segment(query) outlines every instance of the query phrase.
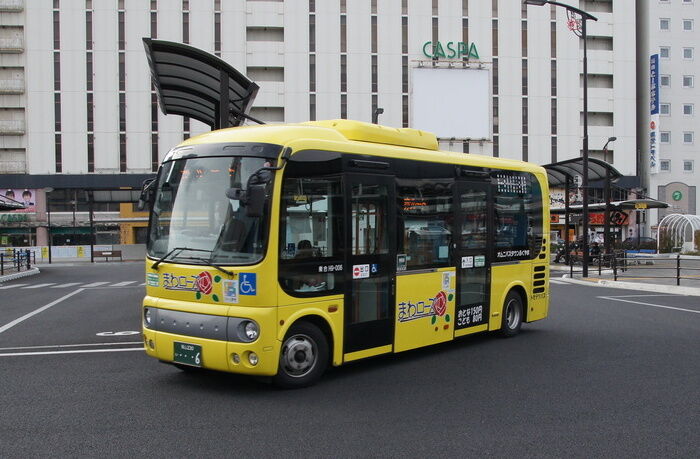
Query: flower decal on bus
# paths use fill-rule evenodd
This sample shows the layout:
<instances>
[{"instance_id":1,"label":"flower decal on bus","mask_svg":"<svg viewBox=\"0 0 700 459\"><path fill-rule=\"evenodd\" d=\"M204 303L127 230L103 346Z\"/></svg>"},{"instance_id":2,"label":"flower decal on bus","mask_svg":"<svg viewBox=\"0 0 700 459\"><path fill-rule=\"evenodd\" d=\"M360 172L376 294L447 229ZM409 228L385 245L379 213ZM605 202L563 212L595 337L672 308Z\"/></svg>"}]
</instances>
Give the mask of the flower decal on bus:
<instances>
[{"instance_id":1,"label":"flower decal on bus","mask_svg":"<svg viewBox=\"0 0 700 459\"><path fill-rule=\"evenodd\" d=\"M445 329L449 328L448 324L451 320L450 314L446 314L447 308L447 300L452 301L454 295L450 293L449 296L443 291L439 291L435 296L435 297L430 299L432 302L431 307L433 314L431 320L431 325L435 325L438 320L438 317L444 317L446 323L444 326Z\"/></svg>"},{"instance_id":2,"label":"flower decal on bus","mask_svg":"<svg viewBox=\"0 0 700 459\"><path fill-rule=\"evenodd\" d=\"M203 271L198 276L197 281L197 285L199 292L207 295L211 293L213 280L211 275L209 272Z\"/></svg>"},{"instance_id":3,"label":"flower decal on bus","mask_svg":"<svg viewBox=\"0 0 700 459\"><path fill-rule=\"evenodd\" d=\"M447 308L447 297L444 291L440 291L433 299L432 306L433 310L437 316L444 316Z\"/></svg>"},{"instance_id":4,"label":"flower decal on bus","mask_svg":"<svg viewBox=\"0 0 700 459\"><path fill-rule=\"evenodd\" d=\"M196 284L197 290L195 295L198 300L202 298L203 295L208 295L212 293L213 289L213 283L221 283L221 277L217 275L213 277L209 272L203 271L197 275L196 280ZM212 294L211 299L215 302L219 302L219 296L216 294Z\"/></svg>"}]
</instances>

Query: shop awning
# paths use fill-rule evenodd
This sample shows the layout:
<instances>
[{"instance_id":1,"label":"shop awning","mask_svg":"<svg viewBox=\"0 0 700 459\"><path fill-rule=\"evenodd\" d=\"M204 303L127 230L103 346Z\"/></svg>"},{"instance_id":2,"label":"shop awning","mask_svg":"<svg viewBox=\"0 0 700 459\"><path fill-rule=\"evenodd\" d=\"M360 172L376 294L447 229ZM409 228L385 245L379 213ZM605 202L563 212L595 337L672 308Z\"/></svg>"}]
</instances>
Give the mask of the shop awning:
<instances>
[{"instance_id":1,"label":"shop awning","mask_svg":"<svg viewBox=\"0 0 700 459\"><path fill-rule=\"evenodd\" d=\"M547 172L550 187L560 187L565 186L567 177L573 182L573 177L578 176L583 176L583 158L575 158L567 160L549 164L543 166ZM609 171L610 180L614 182L623 175L607 162L594 158L588 158L588 177L589 183L598 180L602 180L606 179L606 171Z\"/></svg>"},{"instance_id":2,"label":"shop awning","mask_svg":"<svg viewBox=\"0 0 700 459\"><path fill-rule=\"evenodd\" d=\"M260 87L219 58L201 50L185 44L147 38L143 38L145 49L160 107L164 114L174 114L186 116L200 121L216 129L240 125L247 118L251 119L247 114Z\"/></svg>"}]
</instances>

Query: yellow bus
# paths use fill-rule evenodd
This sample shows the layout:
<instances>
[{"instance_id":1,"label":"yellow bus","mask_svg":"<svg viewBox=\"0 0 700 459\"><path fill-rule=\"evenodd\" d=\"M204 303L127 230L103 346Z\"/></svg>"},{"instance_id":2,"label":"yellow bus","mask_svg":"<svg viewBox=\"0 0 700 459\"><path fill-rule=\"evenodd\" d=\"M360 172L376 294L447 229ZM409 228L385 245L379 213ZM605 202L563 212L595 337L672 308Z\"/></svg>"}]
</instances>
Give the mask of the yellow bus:
<instances>
[{"instance_id":1,"label":"yellow bus","mask_svg":"<svg viewBox=\"0 0 700 459\"><path fill-rule=\"evenodd\" d=\"M156 178L143 192L151 207L146 264L146 296L143 302L143 335L147 355L187 370L201 368L269 377L280 387L302 387L315 383L328 366L450 341L464 335L492 330L509 337L518 333L522 324L547 317L549 296L549 194L545 169L525 162L438 150L434 134L411 129L399 129L348 120L331 120L297 124L239 127L215 131L186 140L166 155Z\"/></svg>"}]
</instances>

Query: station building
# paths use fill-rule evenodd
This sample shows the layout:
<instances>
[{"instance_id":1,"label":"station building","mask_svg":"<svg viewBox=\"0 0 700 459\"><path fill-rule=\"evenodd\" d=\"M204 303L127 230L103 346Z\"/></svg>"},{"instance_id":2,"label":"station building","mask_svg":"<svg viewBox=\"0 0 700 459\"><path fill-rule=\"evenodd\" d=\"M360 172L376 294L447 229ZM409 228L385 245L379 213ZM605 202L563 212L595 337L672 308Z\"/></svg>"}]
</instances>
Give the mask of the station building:
<instances>
[{"instance_id":1,"label":"station building","mask_svg":"<svg viewBox=\"0 0 700 459\"><path fill-rule=\"evenodd\" d=\"M266 122L296 122L319 119L349 118L396 127L409 127L437 132L442 149L517 159L546 164L582 155L582 40L568 29L566 10L551 6L524 6L520 0L151 0L0 0L0 193L29 191L33 203L22 222L0 220L1 245L46 245L48 238L47 222L51 218L52 244L70 244L85 240L89 206L94 207L99 243L144 242L145 216L134 212L130 191L153 175L166 152L184 139L211 129L195 119L160 113L144 52L143 37L187 43L220 57L261 86L250 114ZM570 0L571 4L598 16L598 22L588 22L589 155L610 162L626 177L639 177L637 98L636 1ZM618 139L603 150L608 137Z\"/></svg>"}]
</instances>

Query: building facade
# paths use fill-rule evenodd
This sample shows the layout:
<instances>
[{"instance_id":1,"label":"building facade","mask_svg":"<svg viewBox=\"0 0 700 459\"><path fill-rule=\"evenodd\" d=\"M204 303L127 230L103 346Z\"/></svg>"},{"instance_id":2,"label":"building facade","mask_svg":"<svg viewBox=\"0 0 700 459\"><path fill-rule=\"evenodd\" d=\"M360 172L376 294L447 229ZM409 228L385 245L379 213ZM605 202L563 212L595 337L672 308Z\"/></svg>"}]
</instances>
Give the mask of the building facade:
<instances>
[{"instance_id":1,"label":"building facade","mask_svg":"<svg viewBox=\"0 0 700 459\"><path fill-rule=\"evenodd\" d=\"M657 164L647 162L650 195L669 204L670 208L657 211L651 215L650 224L655 226L668 213L698 214L698 202L697 189L700 184L698 153L700 149L700 130L698 126L700 103L700 49L697 45L700 39L700 7L695 0L647 0L648 16L644 19L645 31L648 41L640 58L647 66L647 71L642 74L657 92L658 112L658 145ZM646 142L640 144L648 156L650 128L646 128ZM658 62L655 79L651 78L651 61Z\"/></svg>"},{"instance_id":2,"label":"building facade","mask_svg":"<svg viewBox=\"0 0 700 459\"><path fill-rule=\"evenodd\" d=\"M274 1L246 0L0 0L0 183L0 189L29 189L40 195L63 196L47 200L63 207L58 214L75 216L73 226L86 225L82 194L64 190L135 187L143 177L154 173L166 152L185 138L210 130L209 126L192 119L160 113L141 42L143 37L188 43L220 57L261 86L250 115L268 122L297 122L316 119L349 118L397 127L438 128L442 149L524 160L544 164L582 155L582 40L569 30L564 8L526 6L519 0L301 0ZM588 23L589 143L590 155L610 162L625 175L637 175L636 66L636 23L627 1L575 0L568 2L595 15L599 21ZM33 223L36 244L44 242L46 216L37 208ZM115 222L121 216L117 203L104 203L99 210ZM447 89L441 87L442 74L454 79ZM602 147L611 136L618 138L604 152ZM66 211L66 200L74 206Z\"/></svg>"}]
</instances>

